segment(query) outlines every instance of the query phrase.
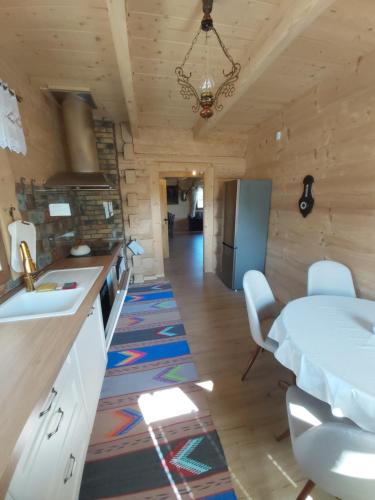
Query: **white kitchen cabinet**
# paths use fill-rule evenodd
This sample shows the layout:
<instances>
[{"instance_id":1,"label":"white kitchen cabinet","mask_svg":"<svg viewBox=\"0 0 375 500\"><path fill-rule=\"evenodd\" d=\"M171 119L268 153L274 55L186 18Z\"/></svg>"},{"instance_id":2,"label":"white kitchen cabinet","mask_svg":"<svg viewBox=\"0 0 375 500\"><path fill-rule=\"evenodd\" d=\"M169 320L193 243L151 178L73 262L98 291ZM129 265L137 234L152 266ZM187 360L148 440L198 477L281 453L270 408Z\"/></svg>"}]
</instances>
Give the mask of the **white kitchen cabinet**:
<instances>
[{"instance_id":1,"label":"white kitchen cabinet","mask_svg":"<svg viewBox=\"0 0 375 500\"><path fill-rule=\"evenodd\" d=\"M72 348L40 413L34 433L20 458L9 488L9 498L13 500L73 500L78 498L81 479L85 458L104 375L106 363L106 352L103 325L99 297L95 302Z\"/></svg>"},{"instance_id":2,"label":"white kitchen cabinet","mask_svg":"<svg viewBox=\"0 0 375 500\"><path fill-rule=\"evenodd\" d=\"M29 500L49 500L53 497L54 485L54 478L57 472L62 450L66 441L83 406L78 369L74 354L70 353L63 367L65 384L61 392L57 393L53 406L44 423L39 427L32 444L22 455L16 470L15 476L11 483L10 492L15 499Z\"/></svg>"},{"instance_id":3,"label":"white kitchen cabinet","mask_svg":"<svg viewBox=\"0 0 375 500\"><path fill-rule=\"evenodd\" d=\"M86 453L89 441L91 426L89 429L85 406L81 402L72 420L70 429L67 434L67 438L64 444L58 466L54 475L53 488L53 500L68 500L78 498L79 491Z\"/></svg>"},{"instance_id":4,"label":"white kitchen cabinet","mask_svg":"<svg viewBox=\"0 0 375 500\"><path fill-rule=\"evenodd\" d=\"M83 389L84 401L86 406L90 427L92 426L95 416L106 367L107 359L103 322L101 308L100 298L98 297L94 303L75 343L74 348L77 356L79 368Z\"/></svg>"}]
</instances>

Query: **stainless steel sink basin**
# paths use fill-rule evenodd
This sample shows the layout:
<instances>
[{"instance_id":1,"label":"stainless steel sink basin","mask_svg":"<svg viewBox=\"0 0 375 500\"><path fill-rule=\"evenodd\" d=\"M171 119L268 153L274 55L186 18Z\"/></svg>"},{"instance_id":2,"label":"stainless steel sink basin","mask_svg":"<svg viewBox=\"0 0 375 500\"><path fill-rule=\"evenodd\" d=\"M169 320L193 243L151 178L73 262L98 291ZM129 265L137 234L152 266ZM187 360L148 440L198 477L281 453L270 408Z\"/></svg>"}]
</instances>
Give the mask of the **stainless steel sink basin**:
<instances>
[{"instance_id":1,"label":"stainless steel sink basin","mask_svg":"<svg viewBox=\"0 0 375 500\"><path fill-rule=\"evenodd\" d=\"M76 312L104 267L91 267L85 268L57 270L48 272L36 282L36 286L45 283L53 282L62 285L68 282L77 282L77 288L70 290L61 290L46 292L27 292L23 290L14 295L0 306L0 323L5 322L60 316L71 315Z\"/></svg>"}]
</instances>

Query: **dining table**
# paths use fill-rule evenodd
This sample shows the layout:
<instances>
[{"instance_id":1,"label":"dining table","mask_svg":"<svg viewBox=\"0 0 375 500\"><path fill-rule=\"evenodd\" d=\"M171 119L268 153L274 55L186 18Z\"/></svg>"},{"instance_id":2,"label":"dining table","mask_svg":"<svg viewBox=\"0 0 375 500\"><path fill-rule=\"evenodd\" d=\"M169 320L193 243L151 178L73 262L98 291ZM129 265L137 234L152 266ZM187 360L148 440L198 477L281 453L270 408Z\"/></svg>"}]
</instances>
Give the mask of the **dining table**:
<instances>
[{"instance_id":1,"label":"dining table","mask_svg":"<svg viewBox=\"0 0 375 500\"><path fill-rule=\"evenodd\" d=\"M358 298L339 296L318 295L300 298L287 304L272 325L268 336L279 344L274 354L277 360L295 374L298 387L315 397L329 404L334 415L348 418L365 430L375 433L375 302Z\"/></svg>"}]
</instances>

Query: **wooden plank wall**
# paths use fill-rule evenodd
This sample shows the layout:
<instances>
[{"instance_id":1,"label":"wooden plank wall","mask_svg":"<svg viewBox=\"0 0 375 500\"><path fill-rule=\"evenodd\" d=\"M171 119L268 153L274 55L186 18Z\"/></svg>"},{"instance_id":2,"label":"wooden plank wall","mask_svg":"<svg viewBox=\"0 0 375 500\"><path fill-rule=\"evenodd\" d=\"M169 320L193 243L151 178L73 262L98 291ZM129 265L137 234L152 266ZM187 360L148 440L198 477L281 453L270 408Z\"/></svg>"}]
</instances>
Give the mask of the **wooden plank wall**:
<instances>
[{"instance_id":1,"label":"wooden plank wall","mask_svg":"<svg viewBox=\"0 0 375 500\"><path fill-rule=\"evenodd\" d=\"M27 155L25 156L6 151L9 163L16 178L24 177L29 180L34 178L37 182L41 182L54 173L67 169L67 157L63 137L63 128L60 110L52 98L48 97L37 88L31 86L27 77L14 63L10 64L0 59L0 78L6 82L22 96L23 100L19 105L27 146Z\"/></svg>"},{"instance_id":2,"label":"wooden plank wall","mask_svg":"<svg viewBox=\"0 0 375 500\"><path fill-rule=\"evenodd\" d=\"M242 136L213 135L205 142L194 141L190 130L157 129L139 129L139 135L134 144L134 153L125 159L119 154L119 164L125 223L125 233L128 238L136 238L145 249L145 255L131 259L136 282L154 278L162 274L162 247L159 223L160 209L158 203L159 177L160 173L175 175L177 171L186 170L189 174L192 170L207 171L205 196L213 200L206 208L206 220L211 213L213 221L205 246L206 254L209 253L209 268L216 271L220 257L223 183L226 179L241 178L245 173L245 155L247 138Z\"/></svg>"},{"instance_id":3,"label":"wooden plank wall","mask_svg":"<svg viewBox=\"0 0 375 500\"><path fill-rule=\"evenodd\" d=\"M66 154L62 140L63 136L62 123L58 107L52 100L44 96L39 90L32 88L26 76L15 66L0 59L0 78L24 98L19 107L27 145L27 156L11 152L6 149L0 149L0 231L5 243L7 255L10 251L10 243L7 227L11 219L9 213L9 206L17 207L17 202L15 190L15 184L22 176L28 181L34 179L38 184L52 174L66 168ZM15 212L16 217L19 217L19 213ZM12 273L15 279L16 274Z\"/></svg>"},{"instance_id":4,"label":"wooden plank wall","mask_svg":"<svg viewBox=\"0 0 375 500\"><path fill-rule=\"evenodd\" d=\"M307 267L316 260L331 259L342 262L351 268L360 296L375 299L375 177L375 75L374 71L375 53L358 60L355 67L351 67L343 78L325 82L291 105L277 116L253 130L250 134L247 157L247 176L257 178L271 178L273 182L272 204L266 273L276 294L283 302L306 294ZM308 173L315 177L314 191L315 205L313 212L304 220L299 212L298 203L303 187L302 180ZM275 141L275 132L281 130L284 136L280 142Z\"/></svg>"}]
</instances>

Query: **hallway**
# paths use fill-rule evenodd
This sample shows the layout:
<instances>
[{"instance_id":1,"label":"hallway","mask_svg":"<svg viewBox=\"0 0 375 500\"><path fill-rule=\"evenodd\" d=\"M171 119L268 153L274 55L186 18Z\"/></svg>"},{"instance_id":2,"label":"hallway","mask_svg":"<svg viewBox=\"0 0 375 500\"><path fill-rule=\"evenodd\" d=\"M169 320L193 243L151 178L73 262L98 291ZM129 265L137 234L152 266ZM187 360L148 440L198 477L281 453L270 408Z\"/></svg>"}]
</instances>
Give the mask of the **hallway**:
<instances>
[{"instance_id":1,"label":"hallway","mask_svg":"<svg viewBox=\"0 0 375 500\"><path fill-rule=\"evenodd\" d=\"M241 383L242 372L248 360L249 352L252 346L243 294L231 291L213 274L203 275L201 235L177 235L170 246L170 258L165 261L166 276L171 282L182 317L193 356L201 381L213 381L213 391L207 393L210 410L224 449L238 499L294 500L306 481L294 461L289 438L279 443L273 438L287 427L284 393L278 386L278 379L290 379L290 374L267 353L263 354L255 364L246 381ZM313 495L314 500L332 498L316 489Z\"/></svg>"},{"instance_id":2,"label":"hallway","mask_svg":"<svg viewBox=\"0 0 375 500\"><path fill-rule=\"evenodd\" d=\"M175 234L174 237L169 239L169 246L170 258L165 260L166 273L167 277L172 276L188 275L190 279L198 280L202 281L203 277L203 233L198 232L196 233L192 232L190 233L185 233Z\"/></svg>"},{"instance_id":3,"label":"hallway","mask_svg":"<svg viewBox=\"0 0 375 500\"><path fill-rule=\"evenodd\" d=\"M80 499L115 498L134 500L211 498L217 500L235 500L235 495L220 441L208 408L206 387L200 382L190 350L181 318L170 283L160 281L130 286L108 353L108 363L83 476Z\"/></svg>"}]
</instances>

